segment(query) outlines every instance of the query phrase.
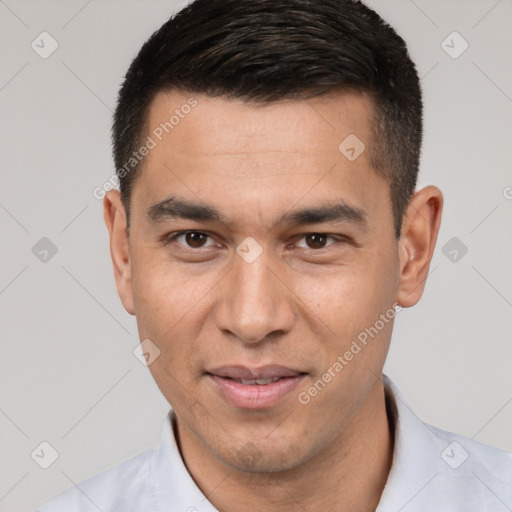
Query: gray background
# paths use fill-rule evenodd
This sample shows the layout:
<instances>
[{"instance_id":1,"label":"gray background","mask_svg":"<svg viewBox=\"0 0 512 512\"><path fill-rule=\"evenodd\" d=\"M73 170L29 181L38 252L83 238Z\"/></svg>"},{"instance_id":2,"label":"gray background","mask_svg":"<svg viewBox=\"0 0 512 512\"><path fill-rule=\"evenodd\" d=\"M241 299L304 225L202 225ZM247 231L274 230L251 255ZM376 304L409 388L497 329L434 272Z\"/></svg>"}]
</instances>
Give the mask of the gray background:
<instances>
[{"instance_id":1,"label":"gray background","mask_svg":"<svg viewBox=\"0 0 512 512\"><path fill-rule=\"evenodd\" d=\"M91 195L114 171L110 155L110 122L118 87L127 68L143 41L185 2L165 1L42 1L0 0L0 89L1 181L0 196L1 254L0 277L1 352L0 365L0 511L28 511L65 488L157 444L168 407L147 370L132 354L138 340L134 319L123 310L115 290L100 202ZM424 297L417 306L398 314L386 373L394 380L415 412L426 422L512 452L512 336L512 243L511 106L512 2L508 0L384 0L371 0L370 4L393 25L407 41L422 78L425 98L425 138L420 185L436 184L444 191L446 203L443 222ZM30 454L44 440L58 451L59 458L45 471L35 463ZM42 31L48 31L60 46L51 56L43 60L30 46ZM441 42L456 30L470 45L456 60L446 53ZM42 237L48 237L58 249L42 263L31 250ZM463 42L457 36L446 41L452 53L461 50ZM462 257L461 242L469 250Z\"/></svg>"}]
</instances>

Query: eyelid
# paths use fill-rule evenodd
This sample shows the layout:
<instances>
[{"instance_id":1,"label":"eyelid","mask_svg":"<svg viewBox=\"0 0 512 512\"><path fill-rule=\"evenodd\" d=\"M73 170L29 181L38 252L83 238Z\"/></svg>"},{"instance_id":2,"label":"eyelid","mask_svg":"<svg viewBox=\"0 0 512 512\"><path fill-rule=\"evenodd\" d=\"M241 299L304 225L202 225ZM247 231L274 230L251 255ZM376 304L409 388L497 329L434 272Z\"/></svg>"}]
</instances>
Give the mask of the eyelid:
<instances>
[{"instance_id":1,"label":"eyelid","mask_svg":"<svg viewBox=\"0 0 512 512\"><path fill-rule=\"evenodd\" d=\"M216 244L215 243L197 248L190 247L184 244L177 242L178 238L187 234L192 233L204 235L213 240L213 237L208 233L204 231L196 230L184 230L172 232L161 238L165 246L166 245L176 242L180 245L188 249L196 251L201 249L204 247L209 247Z\"/></svg>"},{"instance_id":2,"label":"eyelid","mask_svg":"<svg viewBox=\"0 0 512 512\"><path fill-rule=\"evenodd\" d=\"M301 248L314 251L318 251L322 249L324 249L333 245L337 242L343 241L342 240L342 238L335 235L332 235L328 233L316 232L307 232L309 233L305 233L298 235L297 235L296 239L298 240L302 240L306 237L310 235L318 235L323 236L329 239L329 238L333 240L333 242L323 247L317 249L309 247L305 247L301 246Z\"/></svg>"}]
</instances>

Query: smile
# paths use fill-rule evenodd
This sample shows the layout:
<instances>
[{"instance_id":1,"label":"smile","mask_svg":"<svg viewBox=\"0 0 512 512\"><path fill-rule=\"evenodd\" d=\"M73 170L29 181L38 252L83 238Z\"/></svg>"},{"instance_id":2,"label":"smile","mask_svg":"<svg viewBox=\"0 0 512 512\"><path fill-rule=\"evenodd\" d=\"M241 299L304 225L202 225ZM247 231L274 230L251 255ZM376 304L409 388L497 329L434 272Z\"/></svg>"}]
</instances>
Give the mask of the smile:
<instances>
[{"instance_id":1,"label":"smile","mask_svg":"<svg viewBox=\"0 0 512 512\"><path fill-rule=\"evenodd\" d=\"M243 384L248 385L266 385L277 381L281 379L281 377L269 377L271 378L259 379L232 379Z\"/></svg>"},{"instance_id":2,"label":"smile","mask_svg":"<svg viewBox=\"0 0 512 512\"><path fill-rule=\"evenodd\" d=\"M275 407L287 397L308 374L284 367L275 365L254 369L243 367L223 367L206 373L215 393L225 402L238 408L247 409L261 409Z\"/></svg>"}]
</instances>

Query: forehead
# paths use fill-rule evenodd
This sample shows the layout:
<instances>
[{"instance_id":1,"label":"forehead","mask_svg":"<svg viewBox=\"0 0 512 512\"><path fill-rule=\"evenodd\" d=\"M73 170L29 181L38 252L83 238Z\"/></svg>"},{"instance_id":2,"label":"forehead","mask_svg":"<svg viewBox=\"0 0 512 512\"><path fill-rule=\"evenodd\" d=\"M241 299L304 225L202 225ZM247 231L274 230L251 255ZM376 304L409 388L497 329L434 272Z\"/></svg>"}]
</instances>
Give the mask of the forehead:
<instances>
[{"instance_id":1,"label":"forehead","mask_svg":"<svg viewBox=\"0 0 512 512\"><path fill-rule=\"evenodd\" d=\"M299 200L308 203L344 200L358 208L368 204L374 209L376 200L382 201L383 181L371 168L367 148L355 159L351 159L339 148L346 149L345 140L353 141L355 137L361 144L356 150L369 146L370 142L373 102L367 95L361 93L339 92L308 100L287 100L266 104L251 104L224 98L213 98L202 95L182 94L173 91L157 94L149 109L146 136L153 140L154 146L145 158L142 176L134 190L148 207L174 194L193 199L206 199L220 211L225 209L247 211L249 205L257 205L257 217L262 220L265 209L285 208Z\"/></svg>"},{"instance_id":2,"label":"forehead","mask_svg":"<svg viewBox=\"0 0 512 512\"><path fill-rule=\"evenodd\" d=\"M172 147L175 155L190 153L191 148L193 155L216 156L224 154L241 155L287 151L305 154L316 152L328 152L334 156L338 156L338 145L349 134L356 134L360 139L369 142L373 104L371 98L364 93L348 92L339 92L305 100L285 100L269 103L248 103L238 100L223 98L214 98L203 95L188 95L171 91L158 93L149 107L147 130L168 148ZM192 102L195 106L189 107Z\"/></svg>"}]
</instances>

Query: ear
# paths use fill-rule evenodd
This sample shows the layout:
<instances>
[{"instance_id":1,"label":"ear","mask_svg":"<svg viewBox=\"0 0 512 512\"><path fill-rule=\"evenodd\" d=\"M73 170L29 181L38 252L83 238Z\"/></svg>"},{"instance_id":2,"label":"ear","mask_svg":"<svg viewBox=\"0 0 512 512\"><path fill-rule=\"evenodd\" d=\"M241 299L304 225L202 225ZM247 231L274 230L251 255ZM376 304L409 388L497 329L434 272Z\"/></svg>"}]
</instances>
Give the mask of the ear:
<instances>
[{"instance_id":1,"label":"ear","mask_svg":"<svg viewBox=\"0 0 512 512\"><path fill-rule=\"evenodd\" d=\"M437 187L427 186L414 194L405 213L399 245L400 281L397 302L404 307L410 307L416 304L422 296L437 238L441 221L443 202L443 195Z\"/></svg>"},{"instance_id":2,"label":"ear","mask_svg":"<svg viewBox=\"0 0 512 512\"><path fill-rule=\"evenodd\" d=\"M130 248L129 245L129 235L127 227L127 220L125 208L119 191L113 189L105 195L103 203L104 209L104 218L110 237L110 250L113 266L117 290L123 305L127 312L133 315L135 314L134 302L132 293Z\"/></svg>"}]
</instances>

